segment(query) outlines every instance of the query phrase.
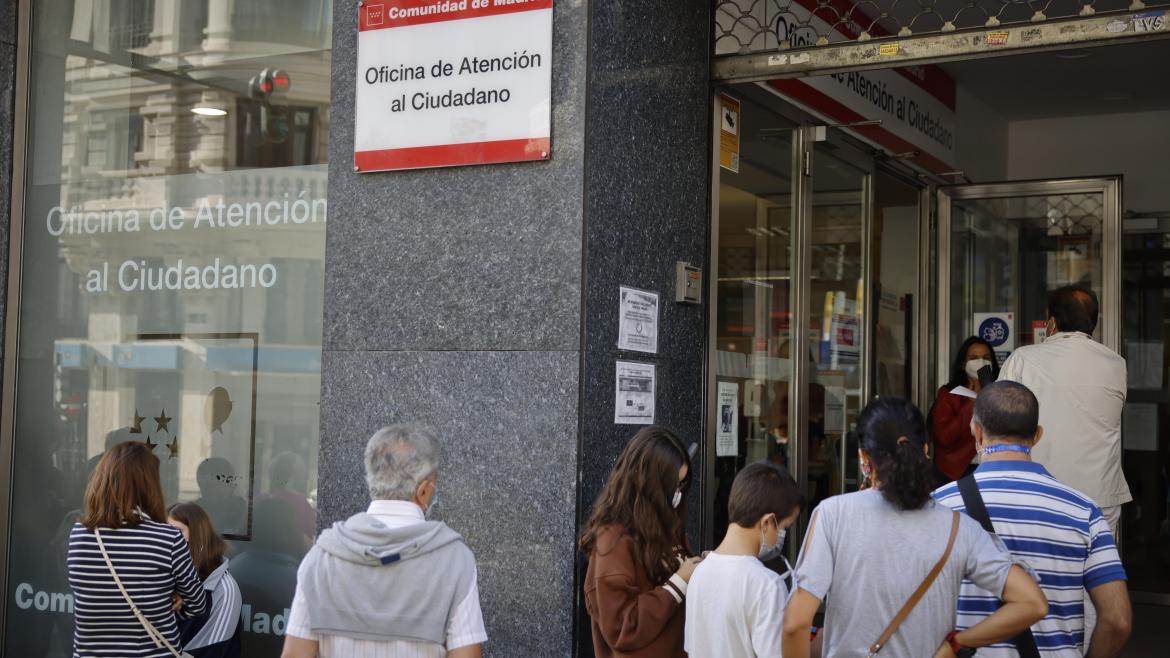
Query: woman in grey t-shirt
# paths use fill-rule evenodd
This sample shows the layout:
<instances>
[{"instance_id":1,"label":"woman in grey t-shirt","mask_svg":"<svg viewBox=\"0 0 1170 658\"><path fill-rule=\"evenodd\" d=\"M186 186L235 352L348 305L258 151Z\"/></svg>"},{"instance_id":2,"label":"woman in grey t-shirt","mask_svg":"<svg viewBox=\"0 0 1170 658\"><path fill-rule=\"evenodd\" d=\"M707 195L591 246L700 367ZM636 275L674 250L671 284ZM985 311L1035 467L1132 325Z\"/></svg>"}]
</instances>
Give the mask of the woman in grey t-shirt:
<instances>
[{"instance_id":1,"label":"woman in grey t-shirt","mask_svg":"<svg viewBox=\"0 0 1170 658\"><path fill-rule=\"evenodd\" d=\"M809 628L822 601L827 600L822 655L831 658L864 657L944 553L954 520L951 510L935 506L931 498L932 477L922 415L909 401L886 397L869 404L858 419L861 469L873 488L827 499L814 511L796 569L794 591L784 614L783 657L802 658L809 655ZM1013 565L1009 553L974 521L962 514L951 556L935 581L884 647L881 655L906 658L953 657L960 648L978 647L1009 639L1043 617L1048 610L1045 596L1025 570ZM989 592L1001 593L1004 606L972 629L953 634L959 586L965 577Z\"/></svg>"}]
</instances>

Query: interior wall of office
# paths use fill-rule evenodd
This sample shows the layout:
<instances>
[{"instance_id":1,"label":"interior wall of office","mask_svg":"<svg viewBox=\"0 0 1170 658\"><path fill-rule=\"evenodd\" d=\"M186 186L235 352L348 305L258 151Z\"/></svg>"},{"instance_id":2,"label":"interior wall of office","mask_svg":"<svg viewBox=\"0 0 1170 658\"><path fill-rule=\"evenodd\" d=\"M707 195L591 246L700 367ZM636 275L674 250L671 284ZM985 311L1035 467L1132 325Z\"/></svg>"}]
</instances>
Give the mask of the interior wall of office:
<instances>
[{"instance_id":1,"label":"interior wall of office","mask_svg":"<svg viewBox=\"0 0 1170 658\"><path fill-rule=\"evenodd\" d=\"M1164 182L1170 179L1170 129L1170 111L1124 112L1009 121L960 84L957 90L957 112L958 168L974 183L987 183L1002 181L1117 175L1124 175L1123 211L1144 214L1170 212L1170 194Z\"/></svg>"},{"instance_id":2,"label":"interior wall of office","mask_svg":"<svg viewBox=\"0 0 1170 658\"><path fill-rule=\"evenodd\" d=\"M1124 176L1124 211L1146 214L1170 212L1170 194L1165 183L1170 179L1170 111L1078 116L1011 122L1009 130L1008 178L1016 179L1089 176L1119 174Z\"/></svg>"}]
</instances>

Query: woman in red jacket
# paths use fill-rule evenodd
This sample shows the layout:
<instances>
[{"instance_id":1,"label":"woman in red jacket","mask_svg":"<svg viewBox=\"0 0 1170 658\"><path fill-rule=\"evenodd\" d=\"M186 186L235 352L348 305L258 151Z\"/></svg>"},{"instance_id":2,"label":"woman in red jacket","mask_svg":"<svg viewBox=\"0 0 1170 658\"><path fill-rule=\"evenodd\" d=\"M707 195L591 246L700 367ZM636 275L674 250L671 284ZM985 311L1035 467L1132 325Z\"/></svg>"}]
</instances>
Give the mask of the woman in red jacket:
<instances>
[{"instance_id":1,"label":"woman in red jacket","mask_svg":"<svg viewBox=\"0 0 1170 658\"><path fill-rule=\"evenodd\" d=\"M939 389L931 413L931 432L935 447L935 475L939 486L959 479L975 469L973 461L976 454L975 440L970 431L970 427L975 399L951 392L961 386L977 393L982 389L978 371L989 365L992 370L991 380L995 381L999 374L999 367L991 346L982 338L971 336L960 346L953 363L949 382Z\"/></svg>"},{"instance_id":2,"label":"woman in red jacket","mask_svg":"<svg viewBox=\"0 0 1170 658\"><path fill-rule=\"evenodd\" d=\"M619 458L595 504L593 513L580 539L581 550L589 556L584 588L586 608L591 618L594 649L597 658L685 658L683 625L685 617L683 606L689 579L698 560L688 548L685 532L685 500L692 468L687 450L672 432L657 426L648 426L636 433Z\"/></svg>"}]
</instances>

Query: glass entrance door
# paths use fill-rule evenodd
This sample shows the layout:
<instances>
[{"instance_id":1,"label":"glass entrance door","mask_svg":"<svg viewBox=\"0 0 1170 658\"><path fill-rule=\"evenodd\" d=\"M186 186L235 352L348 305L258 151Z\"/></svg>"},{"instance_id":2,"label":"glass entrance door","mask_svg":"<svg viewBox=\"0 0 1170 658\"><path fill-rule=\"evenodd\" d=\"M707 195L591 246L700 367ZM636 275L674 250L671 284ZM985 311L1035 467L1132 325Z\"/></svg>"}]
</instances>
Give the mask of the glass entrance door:
<instances>
[{"instance_id":1,"label":"glass entrance door","mask_svg":"<svg viewBox=\"0 0 1170 658\"><path fill-rule=\"evenodd\" d=\"M856 420L867 403L877 395L895 395L913 399L916 393L914 331L921 308L915 302L919 284L922 185L897 173L870 150L859 149L838 128L808 127L794 131L794 145L801 165L795 191L796 224L793 294L794 304L803 313L801 329L792 331L795 378L803 395L790 409L794 419L794 473L805 490L809 512L826 497L857 490L860 482Z\"/></svg>"},{"instance_id":2,"label":"glass entrance door","mask_svg":"<svg viewBox=\"0 0 1170 658\"><path fill-rule=\"evenodd\" d=\"M939 291L937 383L955 385L955 379L963 379L959 350L969 337L980 337L990 344L1000 365L1018 348L1046 340L1047 292L1071 284L1094 290L1100 301L1100 317L1093 338L1120 354L1120 178L1102 178L951 187L939 189ZM1046 436L1049 443L1061 440L1050 426ZM1069 481L1069 485L1085 490L1088 484Z\"/></svg>"},{"instance_id":3,"label":"glass entrance door","mask_svg":"<svg viewBox=\"0 0 1170 658\"><path fill-rule=\"evenodd\" d=\"M720 91L713 109L718 127L728 111L734 114L736 157L723 158L728 143L713 149L711 287L712 300L708 390L707 489L704 493L703 548L716 547L726 533L728 496L734 476L749 463L765 461L787 468L806 492L806 515L823 499L858 487L856 417L873 394L915 396L917 359L913 339L921 305L914 300L919 282L922 185L875 161L874 152L846 139L841 130L816 126L796 127L771 96L752 84ZM800 542L801 524L789 533L788 549L794 553Z\"/></svg>"},{"instance_id":4,"label":"glass entrance door","mask_svg":"<svg viewBox=\"0 0 1170 658\"><path fill-rule=\"evenodd\" d=\"M1167 359L1170 346L1170 216L1127 217L1123 229L1123 308L1122 337L1128 368L1128 394L1123 420L1123 468L1135 501L1123 508L1122 554L1135 602L1170 606L1170 428L1170 382L1167 378Z\"/></svg>"},{"instance_id":5,"label":"glass entrance door","mask_svg":"<svg viewBox=\"0 0 1170 658\"><path fill-rule=\"evenodd\" d=\"M825 498L857 488L857 442L852 430L859 412L869 398L872 334L869 286L872 261L872 158L849 158L850 152L838 147L830 134L826 140L812 143L813 152L806 172L811 173L805 205L808 247L807 348L805 356L809 365L804 389L807 409L803 432L796 434L801 443L803 481L809 511Z\"/></svg>"},{"instance_id":6,"label":"glass entrance door","mask_svg":"<svg viewBox=\"0 0 1170 658\"><path fill-rule=\"evenodd\" d=\"M946 383L956 350L969 336L979 335L991 343L1001 364L1015 348L1043 339L1047 291L1064 285L1079 284L1095 290L1101 302L1101 318L1094 337L1115 351L1119 350L1119 178L1106 178L945 187L939 189L939 325L938 384Z\"/></svg>"}]
</instances>

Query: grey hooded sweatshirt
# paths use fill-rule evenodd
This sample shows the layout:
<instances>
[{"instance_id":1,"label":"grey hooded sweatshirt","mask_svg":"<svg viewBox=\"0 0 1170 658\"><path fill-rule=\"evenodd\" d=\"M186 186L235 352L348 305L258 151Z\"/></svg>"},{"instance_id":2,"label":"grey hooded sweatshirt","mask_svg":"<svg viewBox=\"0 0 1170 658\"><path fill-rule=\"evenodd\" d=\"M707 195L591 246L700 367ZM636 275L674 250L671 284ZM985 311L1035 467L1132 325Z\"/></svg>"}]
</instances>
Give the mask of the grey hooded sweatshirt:
<instances>
[{"instance_id":1,"label":"grey hooded sweatshirt","mask_svg":"<svg viewBox=\"0 0 1170 658\"><path fill-rule=\"evenodd\" d=\"M441 522L428 521L392 529L371 515L362 512L324 531L303 561L298 572L298 586L305 596L312 632L375 641L410 640L445 644L449 618L456 607L466 597L475 581L475 558L460 535Z\"/></svg>"}]
</instances>

